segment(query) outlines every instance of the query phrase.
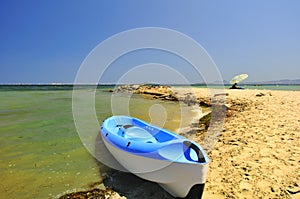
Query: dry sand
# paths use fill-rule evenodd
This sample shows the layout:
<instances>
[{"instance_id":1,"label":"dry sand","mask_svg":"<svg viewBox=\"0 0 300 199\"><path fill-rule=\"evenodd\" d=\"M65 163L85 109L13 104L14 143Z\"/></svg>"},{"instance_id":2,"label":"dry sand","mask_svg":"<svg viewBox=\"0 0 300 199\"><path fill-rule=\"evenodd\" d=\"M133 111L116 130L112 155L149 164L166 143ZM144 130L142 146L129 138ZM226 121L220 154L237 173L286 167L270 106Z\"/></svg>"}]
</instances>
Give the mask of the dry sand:
<instances>
[{"instance_id":1,"label":"dry sand","mask_svg":"<svg viewBox=\"0 0 300 199\"><path fill-rule=\"evenodd\" d=\"M226 118L223 128L223 132L215 146L209 154L211 161L203 198L300 198L300 110L300 91L294 91L234 90L226 90L227 96L226 102L229 106L229 113L230 117ZM203 96L201 93L206 93L199 88L196 95Z\"/></svg>"}]
</instances>

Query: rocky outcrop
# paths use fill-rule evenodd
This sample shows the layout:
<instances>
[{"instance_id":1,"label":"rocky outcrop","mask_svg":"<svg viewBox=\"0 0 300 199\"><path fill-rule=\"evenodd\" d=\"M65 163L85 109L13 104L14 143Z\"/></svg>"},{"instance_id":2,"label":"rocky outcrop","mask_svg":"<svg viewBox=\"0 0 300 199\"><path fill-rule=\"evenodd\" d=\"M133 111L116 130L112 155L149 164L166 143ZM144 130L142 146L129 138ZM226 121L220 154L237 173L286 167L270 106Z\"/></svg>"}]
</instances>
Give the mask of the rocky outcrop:
<instances>
[{"instance_id":1,"label":"rocky outcrop","mask_svg":"<svg viewBox=\"0 0 300 199\"><path fill-rule=\"evenodd\" d=\"M150 97L154 99L168 100L173 101L178 101L177 97L175 95L172 90L170 86L162 85L150 84L136 85L132 85L126 84L128 85L121 85L115 88L114 91L116 93L127 93L138 94L147 95L147 97Z\"/></svg>"}]
</instances>

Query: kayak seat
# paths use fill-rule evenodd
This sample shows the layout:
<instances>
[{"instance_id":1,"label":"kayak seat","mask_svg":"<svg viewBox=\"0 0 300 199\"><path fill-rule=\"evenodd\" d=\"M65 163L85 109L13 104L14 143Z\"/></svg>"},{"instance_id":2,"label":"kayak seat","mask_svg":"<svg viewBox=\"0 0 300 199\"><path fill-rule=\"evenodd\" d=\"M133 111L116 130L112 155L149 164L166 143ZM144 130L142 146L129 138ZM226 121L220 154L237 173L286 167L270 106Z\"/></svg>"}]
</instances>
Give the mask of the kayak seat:
<instances>
[{"instance_id":1,"label":"kayak seat","mask_svg":"<svg viewBox=\"0 0 300 199\"><path fill-rule=\"evenodd\" d=\"M118 134L123 137L127 139L141 142L152 143L157 143L157 141L153 135L146 130L140 127L131 125L125 125L121 127Z\"/></svg>"}]
</instances>

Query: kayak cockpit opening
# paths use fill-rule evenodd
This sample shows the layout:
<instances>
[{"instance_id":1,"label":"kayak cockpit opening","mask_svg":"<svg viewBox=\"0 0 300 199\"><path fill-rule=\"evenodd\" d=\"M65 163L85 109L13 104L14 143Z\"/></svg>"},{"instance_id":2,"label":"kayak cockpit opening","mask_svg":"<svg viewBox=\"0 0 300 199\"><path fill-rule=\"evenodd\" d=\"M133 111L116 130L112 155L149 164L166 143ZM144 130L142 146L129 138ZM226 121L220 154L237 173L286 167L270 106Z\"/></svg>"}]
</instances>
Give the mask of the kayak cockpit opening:
<instances>
[{"instance_id":1,"label":"kayak cockpit opening","mask_svg":"<svg viewBox=\"0 0 300 199\"><path fill-rule=\"evenodd\" d=\"M119 127L118 135L119 135L126 139L130 140L139 141L147 143L157 143L157 140L151 133L144 129L140 127L132 125L123 125Z\"/></svg>"},{"instance_id":2,"label":"kayak cockpit opening","mask_svg":"<svg viewBox=\"0 0 300 199\"><path fill-rule=\"evenodd\" d=\"M192 161L196 161L195 160L200 163L205 163L206 161L204 156L200 148L193 143L189 141L185 141L183 142L186 148L184 154L186 158L187 159Z\"/></svg>"}]
</instances>

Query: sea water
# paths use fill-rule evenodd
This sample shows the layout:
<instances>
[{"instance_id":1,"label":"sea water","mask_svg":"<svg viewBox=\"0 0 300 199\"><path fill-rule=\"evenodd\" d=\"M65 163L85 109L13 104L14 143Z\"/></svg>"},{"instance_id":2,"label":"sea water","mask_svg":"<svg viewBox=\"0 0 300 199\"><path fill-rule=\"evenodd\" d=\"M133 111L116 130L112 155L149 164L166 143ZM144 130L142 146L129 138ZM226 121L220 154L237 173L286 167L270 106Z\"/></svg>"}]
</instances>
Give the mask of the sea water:
<instances>
[{"instance_id":1,"label":"sea water","mask_svg":"<svg viewBox=\"0 0 300 199\"><path fill-rule=\"evenodd\" d=\"M74 122L72 110L72 87L68 86L64 87L42 86L11 87L3 86L0 90L0 177L1 175L0 188L1 198L54 198L65 192L88 189L91 185L101 181L102 177L101 168L98 161L87 151L78 135ZM185 109L184 112L178 102L166 102L158 100L149 100L137 95L120 95L114 97L118 100L124 101L129 99L129 105L130 115L151 122L153 118L163 115L155 112L163 111L166 114L164 128L174 131L180 127L180 122L184 117L187 125L189 120L195 117L195 113L191 110ZM108 92L106 88L99 88L95 95L95 105L97 118L100 126L103 119L113 114L111 103L112 97L112 93ZM100 129L92 129L93 132L97 134Z\"/></svg>"}]
</instances>

